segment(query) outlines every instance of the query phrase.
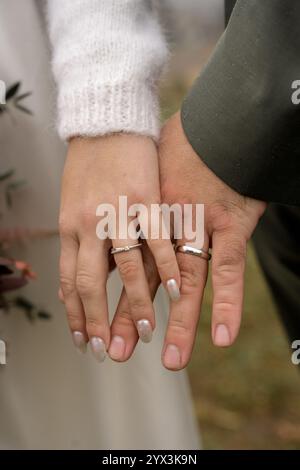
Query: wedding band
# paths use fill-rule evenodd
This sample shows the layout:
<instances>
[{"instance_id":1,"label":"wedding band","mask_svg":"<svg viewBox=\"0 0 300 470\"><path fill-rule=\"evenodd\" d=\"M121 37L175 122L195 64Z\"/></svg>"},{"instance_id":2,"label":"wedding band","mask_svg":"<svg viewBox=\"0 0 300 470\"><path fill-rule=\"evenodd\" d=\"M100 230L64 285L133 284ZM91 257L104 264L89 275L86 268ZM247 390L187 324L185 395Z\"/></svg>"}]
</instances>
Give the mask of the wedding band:
<instances>
[{"instance_id":1,"label":"wedding band","mask_svg":"<svg viewBox=\"0 0 300 470\"><path fill-rule=\"evenodd\" d=\"M200 257L201 258L208 261L211 259L211 254L201 249L200 249L186 245L177 245L175 249L176 252L180 252L186 254L188 254Z\"/></svg>"},{"instance_id":2,"label":"wedding band","mask_svg":"<svg viewBox=\"0 0 300 470\"><path fill-rule=\"evenodd\" d=\"M128 252L133 249L138 248L142 246L142 243L140 242L133 245L129 245L122 247L115 247L111 248L110 253L113 255L118 253L127 252Z\"/></svg>"}]
</instances>

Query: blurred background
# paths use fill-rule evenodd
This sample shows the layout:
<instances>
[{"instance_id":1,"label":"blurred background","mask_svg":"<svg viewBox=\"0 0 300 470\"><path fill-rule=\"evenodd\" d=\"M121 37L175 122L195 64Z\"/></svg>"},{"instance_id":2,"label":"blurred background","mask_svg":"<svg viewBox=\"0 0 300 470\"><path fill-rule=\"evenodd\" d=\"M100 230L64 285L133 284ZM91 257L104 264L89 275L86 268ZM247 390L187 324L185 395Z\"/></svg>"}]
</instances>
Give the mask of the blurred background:
<instances>
[{"instance_id":1,"label":"blurred background","mask_svg":"<svg viewBox=\"0 0 300 470\"><path fill-rule=\"evenodd\" d=\"M219 350L213 346L210 338L211 288L207 290L192 362L189 367L196 412L203 435L204 449L300 449L300 379L298 369L291 361L292 350L277 316L276 310L257 262L252 247L249 248L246 278L246 295L242 328L237 343L229 350ZM207 60L224 28L224 13L223 0L166 0L162 3L165 31L169 40L171 51L171 61L161 91L163 119L167 118L180 107L181 102L191 84Z\"/></svg>"}]
</instances>

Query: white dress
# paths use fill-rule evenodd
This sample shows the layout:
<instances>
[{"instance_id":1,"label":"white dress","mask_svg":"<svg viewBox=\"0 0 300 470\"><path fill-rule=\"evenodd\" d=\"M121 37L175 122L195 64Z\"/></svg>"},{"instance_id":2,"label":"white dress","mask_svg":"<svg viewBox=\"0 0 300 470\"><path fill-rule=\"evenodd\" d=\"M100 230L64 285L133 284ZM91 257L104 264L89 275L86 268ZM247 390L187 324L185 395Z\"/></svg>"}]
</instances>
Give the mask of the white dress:
<instances>
[{"instance_id":1,"label":"white dress","mask_svg":"<svg viewBox=\"0 0 300 470\"><path fill-rule=\"evenodd\" d=\"M0 337L6 341L8 351L7 366L0 366L0 449L169 449L197 449L200 444L188 383L184 372L170 373L161 366L160 356L167 313L167 306L164 293L160 292L156 300L157 326L153 343L139 345L133 358L127 364L117 364L109 360L99 365L90 355L79 356L72 344L63 309L57 298L59 240L55 237L29 242L26 246L10 251L15 256L30 262L39 277L21 292L53 315L49 321L37 320L32 325L21 311L13 311L8 315L0 313ZM13 109L11 114L0 115L0 173L10 168L16 168L16 179L26 179L26 186L13 196L13 206L0 221L4 225L51 229L56 229L59 203L60 179L64 161L65 147L58 138L55 131L53 109L54 98L49 62L49 50L42 20L33 0L0 0L0 79L9 85L16 81L22 81L22 92L33 91L32 97L27 98L26 105L35 114L31 117ZM112 313L121 288L117 276L113 275L109 284L109 306Z\"/></svg>"}]
</instances>

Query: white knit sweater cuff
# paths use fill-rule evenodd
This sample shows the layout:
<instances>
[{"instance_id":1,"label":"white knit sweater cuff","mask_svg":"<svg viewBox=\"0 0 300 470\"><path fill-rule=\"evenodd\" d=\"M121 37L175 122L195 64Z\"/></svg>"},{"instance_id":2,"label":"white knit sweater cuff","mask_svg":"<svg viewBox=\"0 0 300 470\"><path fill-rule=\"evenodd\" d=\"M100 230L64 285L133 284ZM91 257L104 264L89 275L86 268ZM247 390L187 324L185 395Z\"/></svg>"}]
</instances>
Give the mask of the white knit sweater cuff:
<instances>
[{"instance_id":1,"label":"white knit sweater cuff","mask_svg":"<svg viewBox=\"0 0 300 470\"><path fill-rule=\"evenodd\" d=\"M91 84L87 87L82 89L78 88L65 90L63 86L59 91L58 102L58 114L59 118L58 127L61 138L65 140L75 136L91 137L119 132L135 133L152 137L156 140L158 138L160 126L159 121L159 107L157 95L150 85L135 83L98 84Z\"/></svg>"},{"instance_id":2,"label":"white knit sweater cuff","mask_svg":"<svg viewBox=\"0 0 300 470\"><path fill-rule=\"evenodd\" d=\"M159 131L159 112L157 86L165 63L168 57L168 48L159 23L154 0L48 0L47 17L50 37L53 48L52 67L58 90L58 132L65 141L74 136L96 136L119 132L135 133L157 138Z\"/></svg>"}]
</instances>

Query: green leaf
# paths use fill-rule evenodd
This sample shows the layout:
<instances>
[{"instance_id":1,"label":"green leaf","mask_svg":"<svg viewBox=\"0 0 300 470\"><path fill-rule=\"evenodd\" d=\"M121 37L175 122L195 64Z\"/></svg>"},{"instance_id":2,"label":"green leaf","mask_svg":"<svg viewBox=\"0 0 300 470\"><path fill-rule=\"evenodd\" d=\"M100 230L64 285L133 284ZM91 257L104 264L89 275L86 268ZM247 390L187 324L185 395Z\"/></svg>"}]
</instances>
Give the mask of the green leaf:
<instances>
[{"instance_id":1,"label":"green leaf","mask_svg":"<svg viewBox=\"0 0 300 470\"><path fill-rule=\"evenodd\" d=\"M48 320L52 317L51 316L48 312L44 311L38 311L37 314L38 317L43 320Z\"/></svg>"},{"instance_id":2,"label":"green leaf","mask_svg":"<svg viewBox=\"0 0 300 470\"><path fill-rule=\"evenodd\" d=\"M8 208L11 208L12 206L12 199L10 191L6 191L5 194L5 201Z\"/></svg>"},{"instance_id":3,"label":"green leaf","mask_svg":"<svg viewBox=\"0 0 300 470\"><path fill-rule=\"evenodd\" d=\"M27 108L19 104L14 105L16 106L16 108L25 113L29 115L33 115L33 113Z\"/></svg>"},{"instance_id":4,"label":"green leaf","mask_svg":"<svg viewBox=\"0 0 300 470\"><path fill-rule=\"evenodd\" d=\"M0 174L0 182L5 180L11 177L15 174L15 170L13 169L11 169L2 174Z\"/></svg>"},{"instance_id":5,"label":"green leaf","mask_svg":"<svg viewBox=\"0 0 300 470\"><path fill-rule=\"evenodd\" d=\"M19 89L20 88L21 82L17 82L7 89L6 96L6 101L7 101L12 98L16 95Z\"/></svg>"},{"instance_id":6,"label":"green leaf","mask_svg":"<svg viewBox=\"0 0 300 470\"><path fill-rule=\"evenodd\" d=\"M32 311L34 308L34 304L26 298L22 296L17 296L19 297L15 297L14 302L15 306L16 306L23 309L27 311Z\"/></svg>"},{"instance_id":7,"label":"green leaf","mask_svg":"<svg viewBox=\"0 0 300 470\"><path fill-rule=\"evenodd\" d=\"M17 103L22 100L32 95L32 92L27 92L25 93L24 93L18 96L13 100Z\"/></svg>"},{"instance_id":8,"label":"green leaf","mask_svg":"<svg viewBox=\"0 0 300 470\"><path fill-rule=\"evenodd\" d=\"M19 181L14 181L8 184L7 186L7 190L9 191L13 191L18 189L26 185L26 181L24 180L17 180Z\"/></svg>"},{"instance_id":9,"label":"green leaf","mask_svg":"<svg viewBox=\"0 0 300 470\"><path fill-rule=\"evenodd\" d=\"M35 321L35 317L33 311L31 310L24 310L25 315L30 322L33 323Z\"/></svg>"}]
</instances>

